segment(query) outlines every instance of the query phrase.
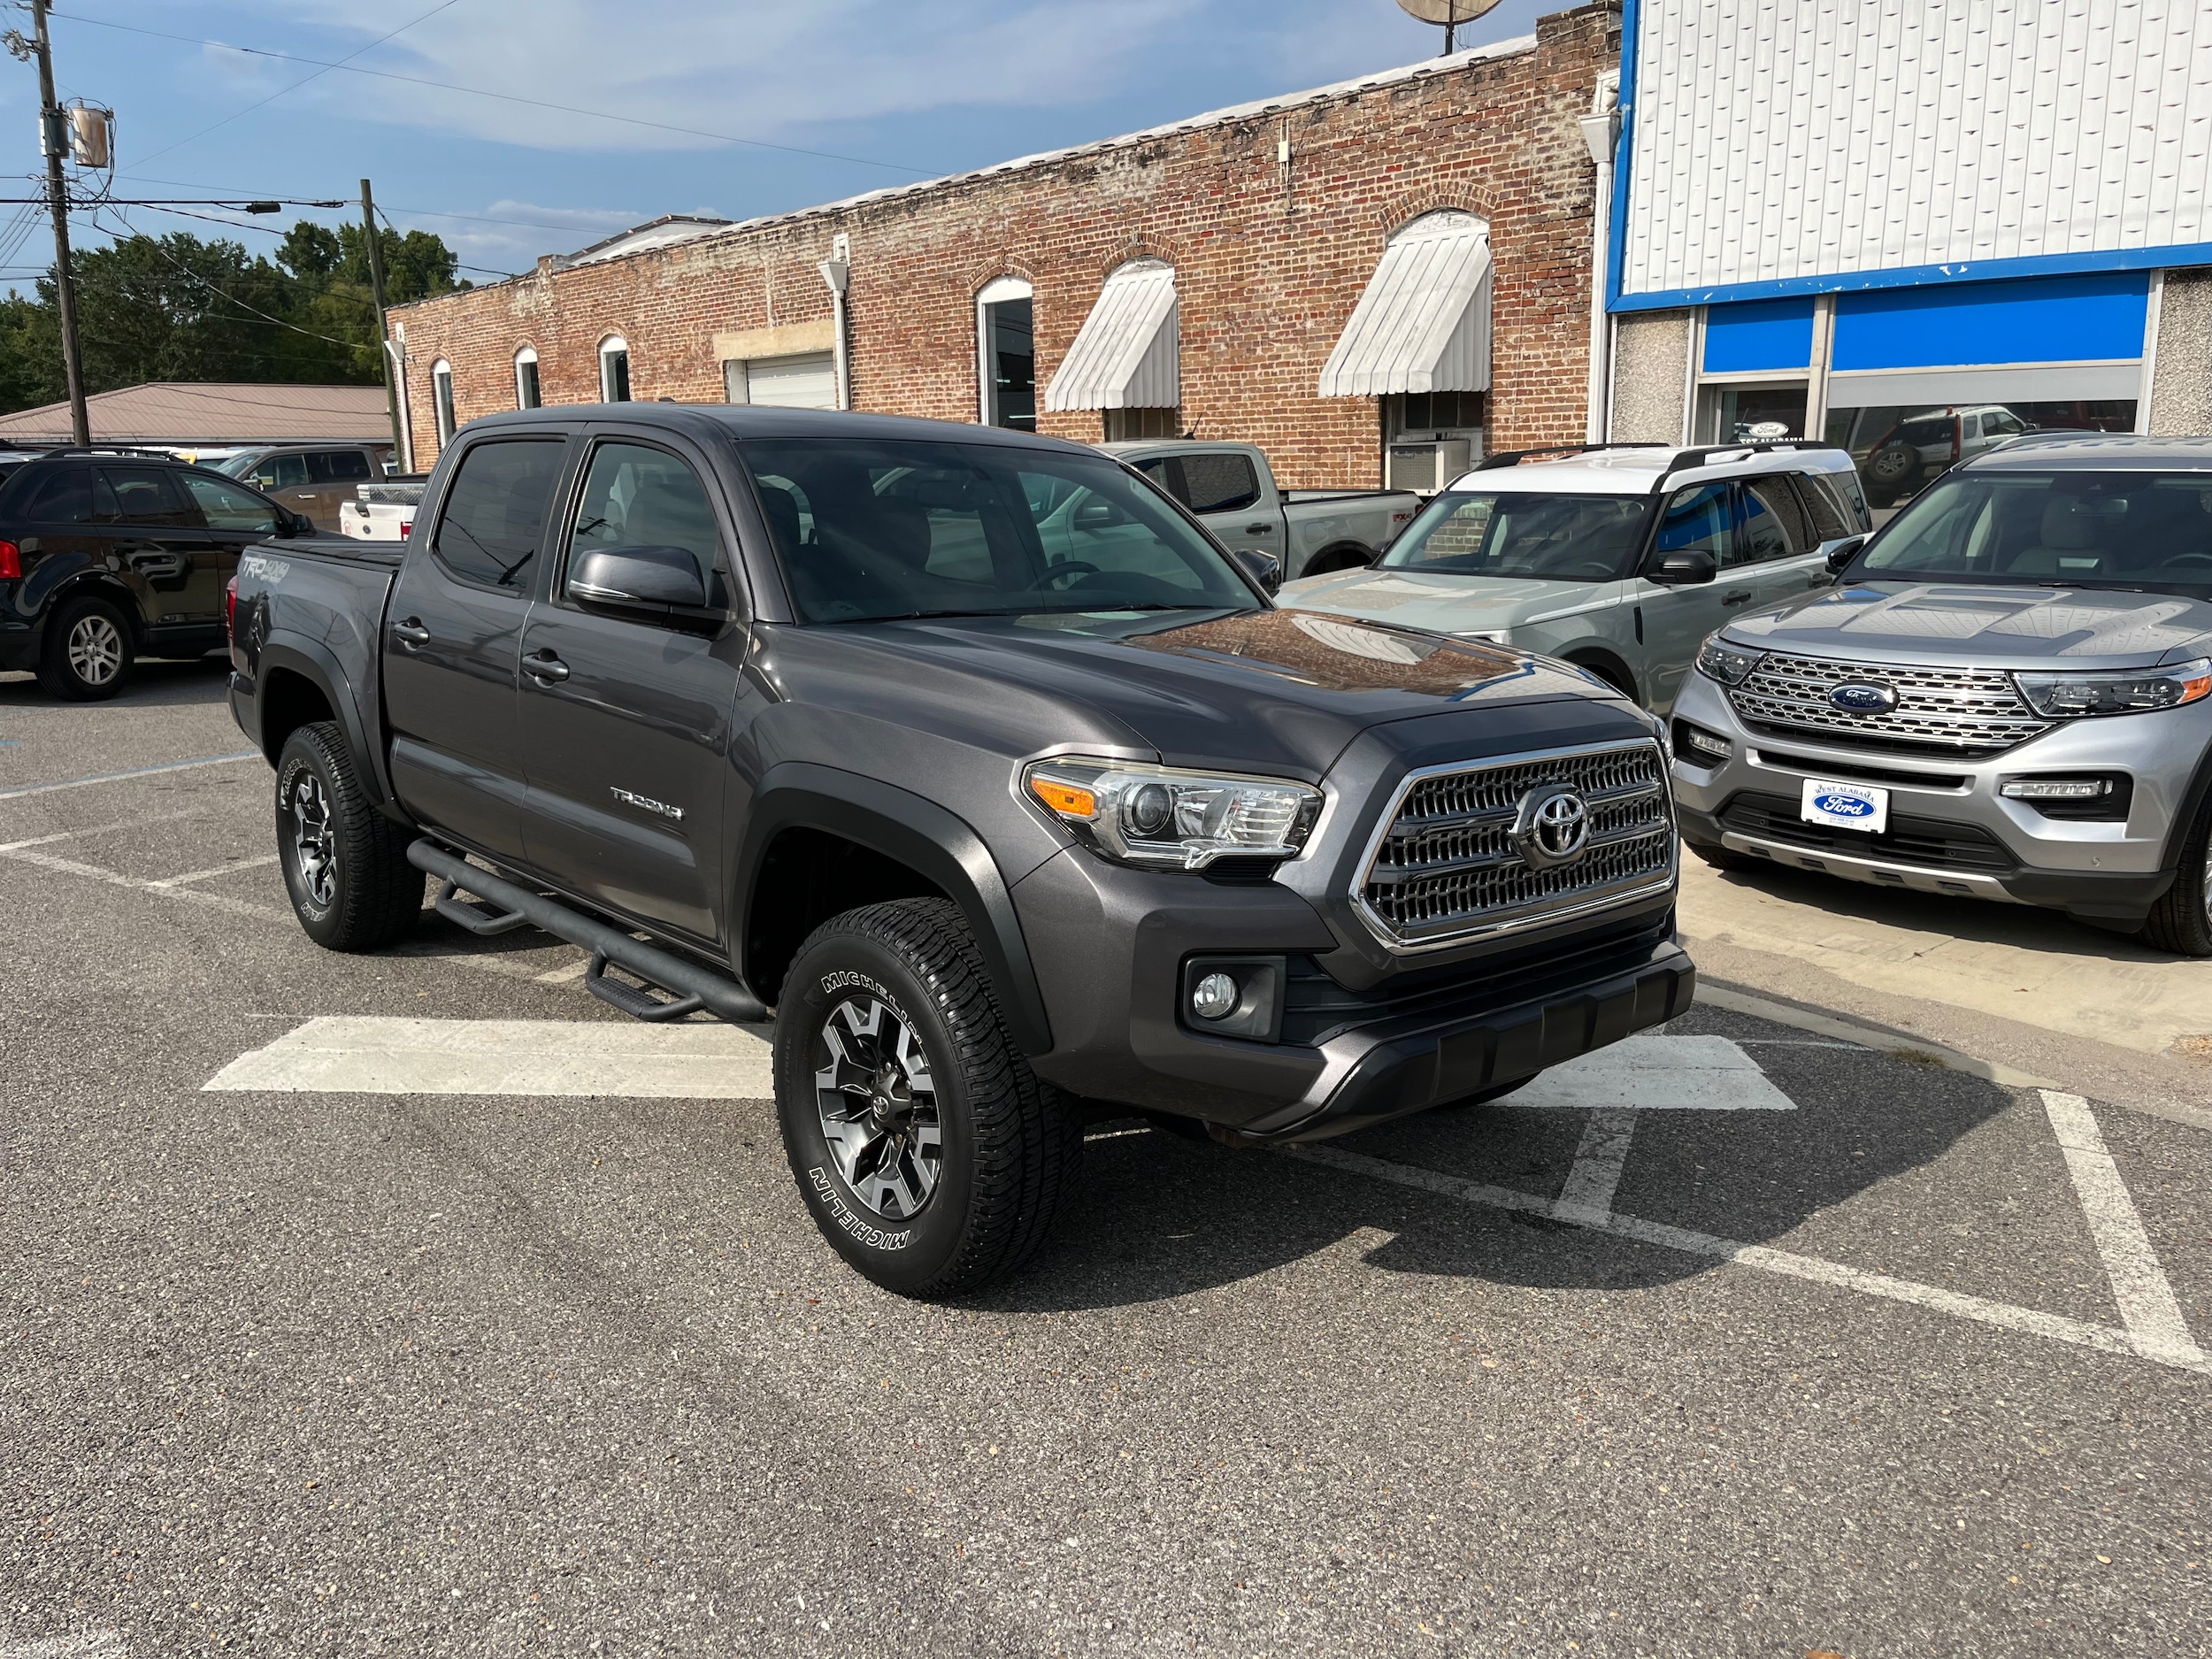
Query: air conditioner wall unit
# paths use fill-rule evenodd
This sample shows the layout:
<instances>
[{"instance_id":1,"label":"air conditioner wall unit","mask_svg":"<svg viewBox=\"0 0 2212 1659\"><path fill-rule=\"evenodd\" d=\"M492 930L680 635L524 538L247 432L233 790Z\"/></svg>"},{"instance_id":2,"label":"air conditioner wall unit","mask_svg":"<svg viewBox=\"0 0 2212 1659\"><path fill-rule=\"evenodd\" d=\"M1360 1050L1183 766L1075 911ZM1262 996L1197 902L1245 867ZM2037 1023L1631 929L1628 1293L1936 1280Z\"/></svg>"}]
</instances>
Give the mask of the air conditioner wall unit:
<instances>
[{"instance_id":1,"label":"air conditioner wall unit","mask_svg":"<svg viewBox=\"0 0 2212 1659\"><path fill-rule=\"evenodd\" d=\"M1447 488L1472 465L1473 444L1467 437L1391 443L1387 449L1386 488L1432 495Z\"/></svg>"}]
</instances>

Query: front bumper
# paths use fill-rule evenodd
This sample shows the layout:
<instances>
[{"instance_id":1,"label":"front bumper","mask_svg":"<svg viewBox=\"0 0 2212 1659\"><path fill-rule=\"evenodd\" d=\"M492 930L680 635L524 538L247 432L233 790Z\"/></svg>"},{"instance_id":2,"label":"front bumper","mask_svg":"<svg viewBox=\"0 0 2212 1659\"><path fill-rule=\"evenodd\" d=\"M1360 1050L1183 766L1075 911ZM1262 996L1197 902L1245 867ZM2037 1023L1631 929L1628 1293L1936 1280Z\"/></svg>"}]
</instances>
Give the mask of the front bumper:
<instances>
[{"instance_id":1,"label":"front bumper","mask_svg":"<svg viewBox=\"0 0 2212 1659\"><path fill-rule=\"evenodd\" d=\"M2085 921L2136 926L2170 886L2193 779L2212 743L2212 700L2167 712L2073 720L1997 755L1968 757L1854 748L1843 738L1755 730L1740 719L1721 687L1693 672L1674 711L1675 717L1729 741L1729 757L1709 764L1678 741L1671 770L1683 840L1876 886L2061 909ZM2000 793L2005 781L2025 774L2125 772L2133 785L2124 820L2057 818ZM1880 836L1815 829L1796 817L1803 784L1809 779L1861 782L1890 791L1891 829Z\"/></svg>"}]
</instances>

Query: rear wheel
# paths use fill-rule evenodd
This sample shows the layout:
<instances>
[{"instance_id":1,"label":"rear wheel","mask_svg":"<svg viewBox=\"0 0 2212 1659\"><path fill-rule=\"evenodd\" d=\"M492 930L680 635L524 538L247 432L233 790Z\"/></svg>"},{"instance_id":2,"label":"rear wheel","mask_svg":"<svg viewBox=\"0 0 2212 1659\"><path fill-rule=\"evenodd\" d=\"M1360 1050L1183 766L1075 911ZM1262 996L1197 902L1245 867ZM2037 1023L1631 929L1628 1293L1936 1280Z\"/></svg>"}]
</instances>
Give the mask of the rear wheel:
<instances>
[{"instance_id":1,"label":"rear wheel","mask_svg":"<svg viewBox=\"0 0 2212 1659\"><path fill-rule=\"evenodd\" d=\"M375 810L358 778L341 727L324 721L299 727L287 740L278 763L275 816L280 862L296 916L311 940L328 949L349 952L370 951L393 943L414 929L423 904L424 876L406 861L407 832Z\"/></svg>"},{"instance_id":2,"label":"rear wheel","mask_svg":"<svg viewBox=\"0 0 2212 1659\"><path fill-rule=\"evenodd\" d=\"M2192 957L2212 957L2212 795L2208 795L2190 833L2172 887L2154 904L2141 931L2145 941L2158 948Z\"/></svg>"},{"instance_id":3,"label":"rear wheel","mask_svg":"<svg viewBox=\"0 0 2212 1659\"><path fill-rule=\"evenodd\" d=\"M52 695L70 701L95 701L109 699L120 692L128 679L134 654L130 624L121 610L109 600L88 596L66 603L50 622L36 672L41 685Z\"/></svg>"},{"instance_id":4,"label":"rear wheel","mask_svg":"<svg viewBox=\"0 0 2212 1659\"><path fill-rule=\"evenodd\" d=\"M777 1103L785 1147L803 1201L827 1240L864 1277L902 1295L933 1299L972 1290L1015 1271L1038 1250L1072 1180L1080 1149L1079 1125L1068 1100L1035 1077L1006 1031L966 921L950 902L931 898L865 906L831 918L809 937L791 967L777 1011L774 1056Z\"/></svg>"}]
</instances>

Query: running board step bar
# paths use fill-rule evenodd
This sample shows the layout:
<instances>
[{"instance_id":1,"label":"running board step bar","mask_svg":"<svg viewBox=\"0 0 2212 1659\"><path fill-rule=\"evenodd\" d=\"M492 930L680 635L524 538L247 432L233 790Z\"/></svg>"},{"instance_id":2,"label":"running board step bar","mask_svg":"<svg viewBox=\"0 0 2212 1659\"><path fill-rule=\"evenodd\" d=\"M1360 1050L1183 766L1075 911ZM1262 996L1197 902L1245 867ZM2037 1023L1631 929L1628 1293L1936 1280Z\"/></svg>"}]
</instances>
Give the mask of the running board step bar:
<instances>
[{"instance_id":1,"label":"running board step bar","mask_svg":"<svg viewBox=\"0 0 2212 1659\"><path fill-rule=\"evenodd\" d=\"M593 953L585 984L593 995L624 1012L650 1021L672 1020L702 1009L731 1024L755 1023L769 1018L764 1005L735 980L650 944L555 900L495 876L426 839L416 840L406 849L410 864L444 882L436 906L440 913L475 934L502 933L526 922ZM610 964L671 994L669 1001L605 975ZM488 916L460 901L460 894L470 894L494 907L497 914Z\"/></svg>"}]
</instances>

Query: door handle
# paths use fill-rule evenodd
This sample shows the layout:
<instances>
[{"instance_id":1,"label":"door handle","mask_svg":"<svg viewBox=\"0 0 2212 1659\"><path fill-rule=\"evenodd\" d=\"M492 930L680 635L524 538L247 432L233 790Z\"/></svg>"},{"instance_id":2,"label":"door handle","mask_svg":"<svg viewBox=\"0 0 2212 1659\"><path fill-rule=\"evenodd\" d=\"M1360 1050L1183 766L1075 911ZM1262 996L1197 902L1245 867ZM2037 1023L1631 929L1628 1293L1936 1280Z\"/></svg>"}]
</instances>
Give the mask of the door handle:
<instances>
[{"instance_id":1,"label":"door handle","mask_svg":"<svg viewBox=\"0 0 2212 1659\"><path fill-rule=\"evenodd\" d=\"M570 677L571 669L549 649L543 649L522 659L522 665L526 672L534 679L549 683L565 680Z\"/></svg>"},{"instance_id":2,"label":"door handle","mask_svg":"<svg viewBox=\"0 0 2212 1659\"><path fill-rule=\"evenodd\" d=\"M391 634L407 649L411 651L428 642L432 636L430 631L421 625L419 618L409 618L392 625Z\"/></svg>"},{"instance_id":3,"label":"door handle","mask_svg":"<svg viewBox=\"0 0 2212 1659\"><path fill-rule=\"evenodd\" d=\"M1732 590L1723 595L1721 602L1724 607L1732 607L1751 602L1755 595L1751 590Z\"/></svg>"},{"instance_id":4,"label":"door handle","mask_svg":"<svg viewBox=\"0 0 2212 1659\"><path fill-rule=\"evenodd\" d=\"M1247 525L1246 533L1251 534L1272 534L1276 526L1264 523Z\"/></svg>"}]
</instances>

